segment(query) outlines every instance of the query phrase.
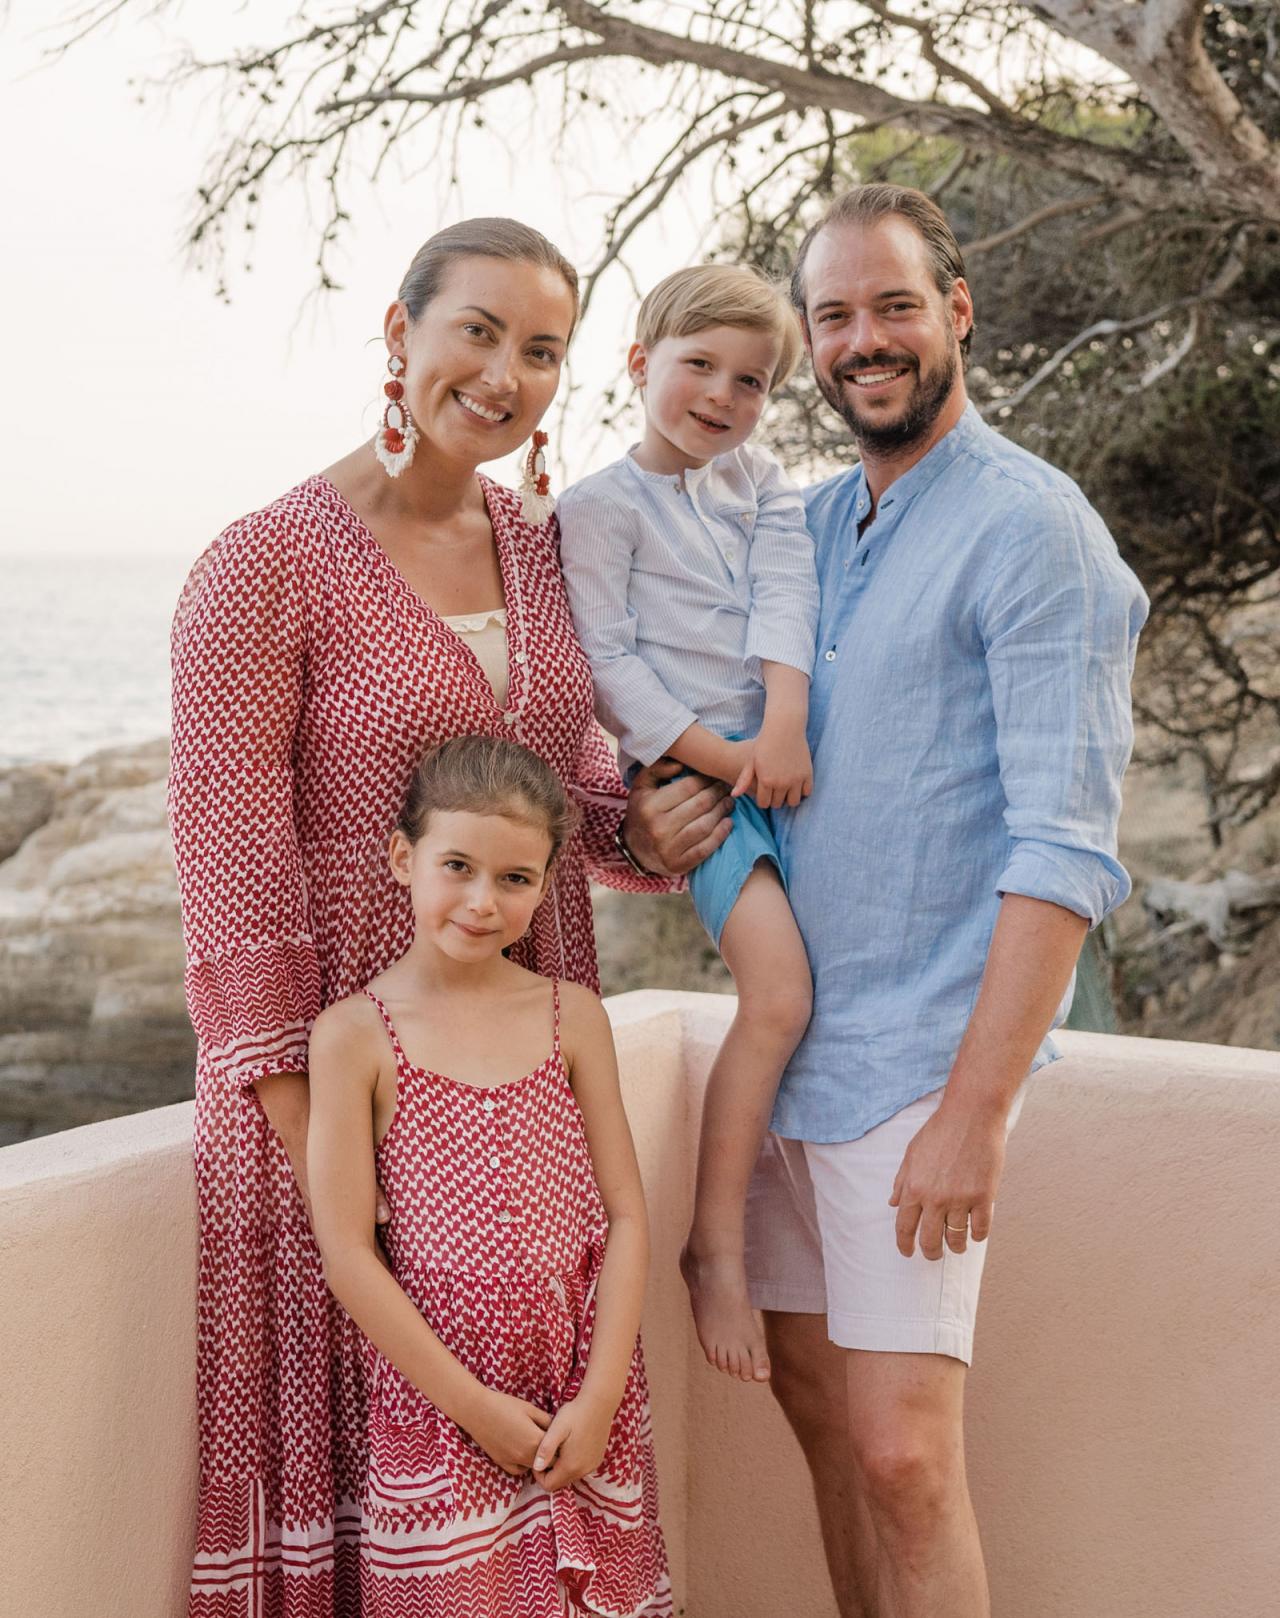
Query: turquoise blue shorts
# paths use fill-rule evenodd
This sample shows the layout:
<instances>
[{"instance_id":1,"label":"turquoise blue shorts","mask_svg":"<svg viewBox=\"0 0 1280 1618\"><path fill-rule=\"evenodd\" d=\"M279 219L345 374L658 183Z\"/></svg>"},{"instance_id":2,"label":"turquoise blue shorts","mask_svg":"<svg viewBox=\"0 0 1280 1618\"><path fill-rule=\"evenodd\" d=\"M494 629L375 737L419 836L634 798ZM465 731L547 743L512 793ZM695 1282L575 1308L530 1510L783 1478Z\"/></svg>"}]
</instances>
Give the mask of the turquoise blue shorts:
<instances>
[{"instance_id":1,"label":"turquoise blue shorts","mask_svg":"<svg viewBox=\"0 0 1280 1618\"><path fill-rule=\"evenodd\" d=\"M755 865L763 859L773 863L785 892L786 884L768 811L760 809L751 797L745 795L735 800L732 831L724 843L688 875L689 890L699 918L718 948L725 923Z\"/></svg>"}]
</instances>

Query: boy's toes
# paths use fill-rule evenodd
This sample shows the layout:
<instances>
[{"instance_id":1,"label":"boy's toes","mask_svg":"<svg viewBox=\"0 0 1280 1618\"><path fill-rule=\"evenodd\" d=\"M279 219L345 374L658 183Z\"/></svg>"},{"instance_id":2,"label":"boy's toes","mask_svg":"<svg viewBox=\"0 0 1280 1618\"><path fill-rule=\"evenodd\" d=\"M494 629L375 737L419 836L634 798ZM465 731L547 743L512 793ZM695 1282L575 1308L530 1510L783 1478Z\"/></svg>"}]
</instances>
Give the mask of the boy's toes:
<instances>
[{"instance_id":1,"label":"boy's toes","mask_svg":"<svg viewBox=\"0 0 1280 1618\"><path fill-rule=\"evenodd\" d=\"M751 1380L758 1382L764 1382L769 1380L771 1375L771 1368L768 1355L762 1344L753 1344L750 1352Z\"/></svg>"}]
</instances>

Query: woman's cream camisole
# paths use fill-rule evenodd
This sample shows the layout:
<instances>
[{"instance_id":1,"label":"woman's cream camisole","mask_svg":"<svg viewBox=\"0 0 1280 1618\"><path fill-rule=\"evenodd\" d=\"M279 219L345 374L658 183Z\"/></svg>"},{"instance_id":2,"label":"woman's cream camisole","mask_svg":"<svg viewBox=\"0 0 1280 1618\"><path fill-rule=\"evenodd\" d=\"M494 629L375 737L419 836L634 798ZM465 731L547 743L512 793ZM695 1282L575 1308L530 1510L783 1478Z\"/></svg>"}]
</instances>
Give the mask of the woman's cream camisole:
<instances>
[{"instance_id":1,"label":"woman's cream camisole","mask_svg":"<svg viewBox=\"0 0 1280 1618\"><path fill-rule=\"evenodd\" d=\"M443 621L459 635L478 660L493 689L498 707L505 706L508 689L508 656L505 607L485 612L447 617Z\"/></svg>"}]
</instances>

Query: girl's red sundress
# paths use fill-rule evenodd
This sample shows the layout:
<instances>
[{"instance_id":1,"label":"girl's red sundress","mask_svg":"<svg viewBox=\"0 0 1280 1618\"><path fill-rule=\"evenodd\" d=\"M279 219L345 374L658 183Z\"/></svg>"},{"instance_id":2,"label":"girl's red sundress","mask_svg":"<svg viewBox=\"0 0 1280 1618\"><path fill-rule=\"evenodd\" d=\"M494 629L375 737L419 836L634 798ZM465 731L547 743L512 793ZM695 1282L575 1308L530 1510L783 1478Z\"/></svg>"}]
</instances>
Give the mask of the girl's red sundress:
<instances>
[{"instance_id":1,"label":"girl's red sundress","mask_svg":"<svg viewBox=\"0 0 1280 1618\"><path fill-rule=\"evenodd\" d=\"M558 982L549 997L551 1053L531 1074L497 1086L474 1086L409 1063L383 1003L371 992L396 1055L397 1110L376 1152L378 1176L393 1209L386 1245L396 1279L447 1348L484 1384L553 1412L577 1394L585 1371L608 1227L579 1112L560 1050ZM602 1464L577 1484L550 1495L527 1476L513 1479L387 1361L371 1350L370 1452L362 1542L362 1593L366 1618L560 1618L567 1613L653 1618L673 1612L657 1500L647 1389L639 1341Z\"/></svg>"},{"instance_id":2,"label":"girl's red sundress","mask_svg":"<svg viewBox=\"0 0 1280 1618\"><path fill-rule=\"evenodd\" d=\"M553 887L512 956L532 970L598 987L587 874L627 891L657 891L672 884L636 877L612 845L626 796L593 714L590 671L573 632L560 572L556 523L528 526L513 492L481 479L501 568L508 625L510 693L503 709L472 651L413 591L338 490L319 475L227 529L193 567L173 625L173 754L169 799L187 946L187 997L199 1041L194 1135L200 1231L197 1329L200 1493L190 1606L191 1618L360 1618L360 1497L367 1469L364 1343L325 1287L319 1258L282 1144L268 1124L253 1085L267 1074L306 1070L308 1028L323 1006L356 992L407 950L413 934L409 900L388 872L385 846L417 758L427 745L466 733L511 735L547 760L583 805L583 826L559 859Z\"/></svg>"}]
</instances>

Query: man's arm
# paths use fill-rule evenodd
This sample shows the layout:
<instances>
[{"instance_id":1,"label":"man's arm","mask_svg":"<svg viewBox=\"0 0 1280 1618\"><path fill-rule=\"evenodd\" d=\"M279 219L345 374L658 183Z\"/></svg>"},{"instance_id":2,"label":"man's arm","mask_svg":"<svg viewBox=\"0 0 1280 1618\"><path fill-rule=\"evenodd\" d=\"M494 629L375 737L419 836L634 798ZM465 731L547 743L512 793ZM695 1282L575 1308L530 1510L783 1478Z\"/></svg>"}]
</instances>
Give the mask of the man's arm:
<instances>
[{"instance_id":1,"label":"man's arm","mask_svg":"<svg viewBox=\"0 0 1280 1618\"><path fill-rule=\"evenodd\" d=\"M899 1251L910 1257L918 1234L922 1254L934 1260L942 1256L944 1240L955 1251L964 1251L966 1222L974 1240L984 1240L990 1231L993 1203L1003 1167L1008 1112L1064 995L1089 925L1087 919L1053 903L1010 893L1002 899L978 998L937 1110L911 1141L896 1179L891 1204L899 1208L896 1226Z\"/></svg>"},{"instance_id":2,"label":"man's arm","mask_svg":"<svg viewBox=\"0 0 1280 1618\"><path fill-rule=\"evenodd\" d=\"M985 1239L1003 1164L1007 1113L1066 992L1085 932L1126 897L1130 881L1115 854L1120 788L1132 741L1130 682L1136 640L1147 606L1140 586L1120 560L1100 518L1077 496L1040 497L1014 517L981 585L979 623L990 680L995 738L1010 851L997 883L1001 902L978 997L937 1111L908 1147L895 1187L898 1247L909 1256L917 1235L926 1258L965 1248L970 1220L974 1239Z\"/></svg>"}]
</instances>

